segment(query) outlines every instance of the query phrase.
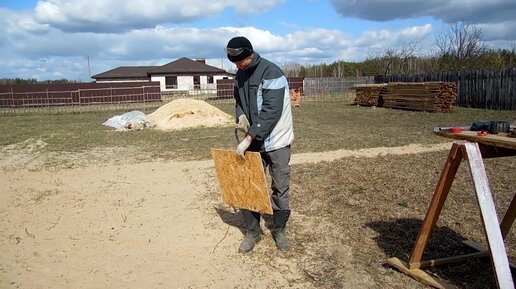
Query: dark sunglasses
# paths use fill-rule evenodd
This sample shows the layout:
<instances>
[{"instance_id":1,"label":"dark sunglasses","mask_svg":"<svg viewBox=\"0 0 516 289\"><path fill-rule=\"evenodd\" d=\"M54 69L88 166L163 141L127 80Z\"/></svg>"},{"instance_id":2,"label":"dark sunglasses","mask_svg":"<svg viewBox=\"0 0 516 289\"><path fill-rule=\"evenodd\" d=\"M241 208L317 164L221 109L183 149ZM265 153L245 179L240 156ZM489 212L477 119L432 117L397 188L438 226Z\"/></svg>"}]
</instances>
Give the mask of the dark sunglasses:
<instances>
[{"instance_id":1,"label":"dark sunglasses","mask_svg":"<svg viewBox=\"0 0 516 289\"><path fill-rule=\"evenodd\" d=\"M237 56L241 54L242 52L246 51L250 51L250 49L246 47L240 48L232 48L226 47L226 51L228 55L233 56Z\"/></svg>"}]
</instances>

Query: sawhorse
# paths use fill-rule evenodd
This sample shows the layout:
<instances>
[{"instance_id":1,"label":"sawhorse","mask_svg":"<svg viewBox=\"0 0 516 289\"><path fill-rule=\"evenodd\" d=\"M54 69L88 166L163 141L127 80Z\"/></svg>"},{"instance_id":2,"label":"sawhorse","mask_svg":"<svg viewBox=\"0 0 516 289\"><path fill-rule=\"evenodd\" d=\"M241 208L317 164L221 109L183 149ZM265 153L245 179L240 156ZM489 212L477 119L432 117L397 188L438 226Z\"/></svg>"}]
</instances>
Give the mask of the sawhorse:
<instances>
[{"instance_id":1,"label":"sawhorse","mask_svg":"<svg viewBox=\"0 0 516 289\"><path fill-rule=\"evenodd\" d=\"M493 265L498 288L507 289L514 289L514 284L504 243L505 238L516 217L516 194L513 198L501 223L499 224L482 157L495 157L516 155L516 150L486 146L475 142L457 141L453 144L435 190L409 260L408 264L396 258L390 258L387 263L419 281L437 288L456 288L444 282L434 278L422 270L426 268L444 264L453 263L489 255ZM469 169L472 177L474 188L479 206L488 246L487 250L469 254L425 261L422 260L422 256L434 229L455 176L460 164L463 159L468 160ZM472 242L469 244L478 249L482 248Z\"/></svg>"}]
</instances>

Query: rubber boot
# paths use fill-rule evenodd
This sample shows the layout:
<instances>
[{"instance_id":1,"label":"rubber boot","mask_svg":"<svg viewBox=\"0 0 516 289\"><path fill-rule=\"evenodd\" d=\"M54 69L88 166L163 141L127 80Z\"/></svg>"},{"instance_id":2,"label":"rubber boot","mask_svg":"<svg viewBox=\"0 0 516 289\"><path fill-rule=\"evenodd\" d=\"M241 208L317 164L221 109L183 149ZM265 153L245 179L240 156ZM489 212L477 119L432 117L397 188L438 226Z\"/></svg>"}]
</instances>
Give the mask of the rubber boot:
<instances>
[{"instance_id":1,"label":"rubber boot","mask_svg":"<svg viewBox=\"0 0 516 289\"><path fill-rule=\"evenodd\" d=\"M247 253L251 251L254 247L254 245L261 239L260 232L260 214L258 213L246 210L242 210L242 214L244 217L245 224L247 231L244 239L241 244L239 248L239 253Z\"/></svg>"},{"instance_id":2,"label":"rubber boot","mask_svg":"<svg viewBox=\"0 0 516 289\"><path fill-rule=\"evenodd\" d=\"M278 210L273 212L274 226L274 232L273 236L277 247L280 251L287 252L290 248L289 242L286 237L286 225L290 215L290 210L286 210L282 211Z\"/></svg>"}]
</instances>

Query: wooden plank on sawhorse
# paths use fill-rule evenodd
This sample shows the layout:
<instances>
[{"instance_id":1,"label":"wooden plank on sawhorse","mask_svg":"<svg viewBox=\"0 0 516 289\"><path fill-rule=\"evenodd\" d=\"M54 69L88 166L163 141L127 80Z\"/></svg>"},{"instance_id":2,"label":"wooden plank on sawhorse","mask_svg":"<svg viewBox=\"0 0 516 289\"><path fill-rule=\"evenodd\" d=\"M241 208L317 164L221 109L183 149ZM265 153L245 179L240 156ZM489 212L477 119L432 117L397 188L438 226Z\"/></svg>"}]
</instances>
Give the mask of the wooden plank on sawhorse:
<instances>
[{"instance_id":1,"label":"wooden plank on sawhorse","mask_svg":"<svg viewBox=\"0 0 516 289\"><path fill-rule=\"evenodd\" d=\"M246 152L244 159L240 158L234 150L215 149L211 149L212 155L215 163L215 167L224 203L233 207L239 208L272 215L273 211L265 177L265 173L259 152Z\"/></svg>"},{"instance_id":2,"label":"wooden plank on sawhorse","mask_svg":"<svg viewBox=\"0 0 516 289\"><path fill-rule=\"evenodd\" d=\"M388 259L387 263L418 280L422 282L419 269L436 265L461 261L471 258L481 256L482 252L428 261L422 261L422 256L434 229L455 176L462 159L467 159L482 219L489 250L489 255L492 262L498 287L504 289L515 289L504 244L504 237L513 221L515 213L508 210L500 227L497 216L480 150L477 143L465 142L453 142L453 144L437 185L408 263L407 265L396 258ZM437 288L449 288L436 281L435 284L424 282ZM515 209L514 198L509 209Z\"/></svg>"}]
</instances>

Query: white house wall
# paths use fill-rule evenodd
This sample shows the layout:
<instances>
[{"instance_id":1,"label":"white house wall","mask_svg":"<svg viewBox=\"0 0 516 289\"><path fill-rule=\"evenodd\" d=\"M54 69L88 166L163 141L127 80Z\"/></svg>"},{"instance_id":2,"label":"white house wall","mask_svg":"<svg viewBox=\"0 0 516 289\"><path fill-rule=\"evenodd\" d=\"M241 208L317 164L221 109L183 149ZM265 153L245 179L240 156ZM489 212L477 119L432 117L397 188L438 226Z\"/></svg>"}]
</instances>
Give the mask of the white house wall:
<instances>
[{"instance_id":1,"label":"white house wall","mask_svg":"<svg viewBox=\"0 0 516 289\"><path fill-rule=\"evenodd\" d=\"M161 91L187 91L191 94L208 93L216 93L216 88L217 90L216 84L217 80L223 79L229 77L226 75L214 75L213 80L214 78L214 83L208 84L208 77L205 75L200 77L200 84L201 90L194 90L193 76L177 76L177 81L178 89L166 89L165 79L165 75L161 75L157 76L153 75L151 77L151 81L156 81L160 83L160 87Z\"/></svg>"},{"instance_id":2,"label":"white house wall","mask_svg":"<svg viewBox=\"0 0 516 289\"><path fill-rule=\"evenodd\" d=\"M177 79L177 83L178 87L177 90L184 91L188 91L193 89L193 76L178 76Z\"/></svg>"},{"instance_id":3,"label":"white house wall","mask_svg":"<svg viewBox=\"0 0 516 289\"><path fill-rule=\"evenodd\" d=\"M165 76L151 76L151 81L154 82L159 82L160 84L160 91L164 91L166 90L165 87Z\"/></svg>"}]
</instances>

